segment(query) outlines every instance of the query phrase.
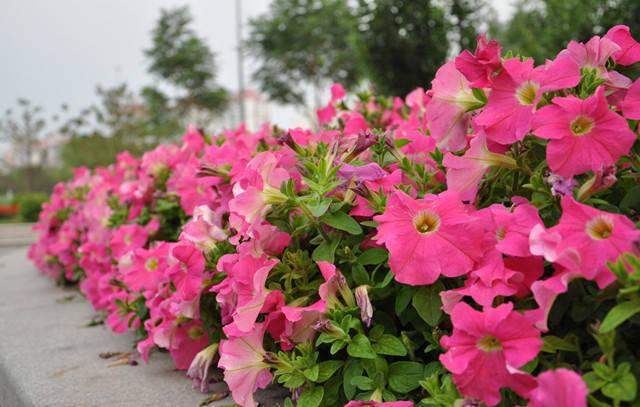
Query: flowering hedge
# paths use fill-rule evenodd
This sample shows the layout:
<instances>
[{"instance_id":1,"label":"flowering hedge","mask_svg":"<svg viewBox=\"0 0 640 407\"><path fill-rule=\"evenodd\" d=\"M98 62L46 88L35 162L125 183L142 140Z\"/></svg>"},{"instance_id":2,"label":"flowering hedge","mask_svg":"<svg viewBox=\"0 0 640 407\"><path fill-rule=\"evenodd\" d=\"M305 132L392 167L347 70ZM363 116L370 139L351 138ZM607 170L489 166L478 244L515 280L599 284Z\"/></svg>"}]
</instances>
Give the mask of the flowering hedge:
<instances>
[{"instance_id":1,"label":"flowering hedge","mask_svg":"<svg viewBox=\"0 0 640 407\"><path fill-rule=\"evenodd\" d=\"M640 207L638 122L640 115L639 45L623 25L584 44L572 42L556 58L536 67L532 59L501 55L499 44L480 36L475 54L465 51L439 69L429 91L418 88L404 99L378 97L369 92L349 99L339 84L331 87L332 99L318 114L322 131L263 129L252 134L243 127L210 137L190 128L180 145L160 146L137 159L123 152L114 165L93 171L77 169L73 181L57 185L36 226L41 235L28 254L44 273L65 282L78 282L83 293L117 334L134 328L142 337L136 348L145 362L152 347L165 348L201 391L208 391L212 365L220 367L235 401L242 406L257 406L252 394L274 381L291 390L291 399L303 407L344 405L509 406L617 406L637 402L640 322L640 231L637 224Z\"/></svg>"}]
</instances>

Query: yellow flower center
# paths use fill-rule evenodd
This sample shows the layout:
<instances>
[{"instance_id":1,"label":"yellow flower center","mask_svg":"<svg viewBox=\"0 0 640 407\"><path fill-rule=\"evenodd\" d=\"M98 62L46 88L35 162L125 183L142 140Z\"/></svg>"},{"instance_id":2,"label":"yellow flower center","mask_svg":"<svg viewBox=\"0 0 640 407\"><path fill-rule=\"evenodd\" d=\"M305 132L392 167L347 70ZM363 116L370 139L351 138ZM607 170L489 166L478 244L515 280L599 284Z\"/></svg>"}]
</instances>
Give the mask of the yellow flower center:
<instances>
[{"instance_id":1,"label":"yellow flower center","mask_svg":"<svg viewBox=\"0 0 640 407\"><path fill-rule=\"evenodd\" d=\"M598 215L586 224L586 232L592 239L597 240L601 240L606 239L612 235L613 229L613 224L612 220L608 217L604 215Z\"/></svg>"},{"instance_id":2,"label":"yellow flower center","mask_svg":"<svg viewBox=\"0 0 640 407\"><path fill-rule=\"evenodd\" d=\"M516 97L522 105L532 105L535 101L536 95L539 89L540 85L536 82L526 81L516 90Z\"/></svg>"},{"instance_id":3,"label":"yellow flower center","mask_svg":"<svg viewBox=\"0 0 640 407\"><path fill-rule=\"evenodd\" d=\"M413 222L416 229L419 233L424 234L431 233L437 231L440 225L440 217L436 214L432 212L428 211L421 211L414 217Z\"/></svg>"},{"instance_id":4,"label":"yellow flower center","mask_svg":"<svg viewBox=\"0 0 640 407\"><path fill-rule=\"evenodd\" d=\"M188 336L192 339L196 339L201 337L204 333L203 329L201 327L197 326L192 326L188 331Z\"/></svg>"},{"instance_id":5,"label":"yellow flower center","mask_svg":"<svg viewBox=\"0 0 640 407\"><path fill-rule=\"evenodd\" d=\"M570 124L570 128L572 132L575 136L580 136L589 133L592 129L594 125L594 120L588 116L578 115Z\"/></svg>"},{"instance_id":6,"label":"yellow flower center","mask_svg":"<svg viewBox=\"0 0 640 407\"><path fill-rule=\"evenodd\" d=\"M156 269L158 265L158 260L155 258L151 258L146 261L145 266L148 271L152 271Z\"/></svg>"},{"instance_id":7,"label":"yellow flower center","mask_svg":"<svg viewBox=\"0 0 640 407\"><path fill-rule=\"evenodd\" d=\"M491 351L495 351L502 350L502 345L498 339L491 335L486 335L477 343L477 347L482 350L487 352Z\"/></svg>"},{"instance_id":8,"label":"yellow flower center","mask_svg":"<svg viewBox=\"0 0 640 407\"><path fill-rule=\"evenodd\" d=\"M498 228L496 232L496 240L499 242L503 240L505 238L506 234L506 229L502 226Z\"/></svg>"}]
</instances>

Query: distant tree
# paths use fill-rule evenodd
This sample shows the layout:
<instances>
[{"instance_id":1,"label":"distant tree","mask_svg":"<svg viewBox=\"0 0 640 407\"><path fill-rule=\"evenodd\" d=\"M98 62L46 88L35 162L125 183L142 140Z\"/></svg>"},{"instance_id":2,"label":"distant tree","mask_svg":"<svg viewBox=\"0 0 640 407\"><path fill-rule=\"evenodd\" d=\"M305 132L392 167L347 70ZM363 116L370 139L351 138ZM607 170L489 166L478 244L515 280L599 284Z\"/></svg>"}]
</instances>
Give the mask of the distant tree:
<instances>
[{"instance_id":1,"label":"distant tree","mask_svg":"<svg viewBox=\"0 0 640 407\"><path fill-rule=\"evenodd\" d=\"M449 48L447 33L451 25L445 18L445 10L428 0L360 0L359 14L361 22L360 26L361 60L367 68L369 78L377 87L378 91L385 94L403 96L419 86L428 87L438 68L445 62Z\"/></svg>"},{"instance_id":2,"label":"distant tree","mask_svg":"<svg viewBox=\"0 0 640 407\"><path fill-rule=\"evenodd\" d=\"M283 103L299 104L314 108L320 106L319 92L333 82L339 82L348 88L353 87L362 77L363 71L358 59L357 37L358 33L356 20L346 0L273 0L270 5L268 12L250 21L250 34L246 45L248 54L256 58L258 64L253 75L261 90L273 100ZM307 100L308 91L313 93L312 100Z\"/></svg>"},{"instance_id":3,"label":"distant tree","mask_svg":"<svg viewBox=\"0 0 640 407\"><path fill-rule=\"evenodd\" d=\"M565 47L570 40L582 42L588 41L594 35L603 35L614 25L625 24L630 27L632 35L640 36L640 2L635 0L520 0L516 4L515 13L506 24L494 26L493 36L501 41L505 49L513 51L522 55L532 57L539 63L543 63L546 58L552 58Z\"/></svg>"},{"instance_id":4,"label":"distant tree","mask_svg":"<svg viewBox=\"0 0 640 407\"><path fill-rule=\"evenodd\" d=\"M214 54L203 39L198 38L190 26L193 20L187 7L183 7L161 11L161 16L152 32L152 46L144 52L150 62L148 71L158 79L171 86L177 93L171 106L171 98L167 96L157 87L148 87L143 91L143 95L149 104L151 114L156 113L157 108L164 102L164 111L169 107L174 110L184 112L194 108L206 110L210 112L218 112L224 110L227 104L227 92L215 82L216 74L216 69L214 61Z\"/></svg>"},{"instance_id":5,"label":"distant tree","mask_svg":"<svg viewBox=\"0 0 640 407\"><path fill-rule=\"evenodd\" d=\"M476 40L478 35L484 33L488 28L490 22L495 14L493 9L490 5L487 0L446 0L445 4L448 12L448 20L452 26L453 37L452 39L456 54L465 49L474 50L476 46Z\"/></svg>"},{"instance_id":6,"label":"distant tree","mask_svg":"<svg viewBox=\"0 0 640 407\"><path fill-rule=\"evenodd\" d=\"M20 169L24 169L26 181L30 190L35 184L35 173L33 159L36 145L41 138L41 134L46 125L46 121L41 117L42 107L38 106L32 106L30 101L26 99L19 99L18 104L21 111L18 118L14 117L12 109L6 110L4 119L0 119L0 139L9 143L12 149L12 153L15 158L15 163L6 163L11 167Z\"/></svg>"},{"instance_id":7,"label":"distant tree","mask_svg":"<svg viewBox=\"0 0 640 407\"><path fill-rule=\"evenodd\" d=\"M146 108L128 88L125 83L111 88L97 87L96 92L100 100L99 104L91 106L85 109L76 117L70 119L61 127L60 132L69 136L69 140L62 148L60 156L65 166L72 168L80 166L86 166L90 168L107 165L115 161L116 154L126 149L136 156L158 142L157 137L150 133L157 128L150 124Z\"/></svg>"}]
</instances>

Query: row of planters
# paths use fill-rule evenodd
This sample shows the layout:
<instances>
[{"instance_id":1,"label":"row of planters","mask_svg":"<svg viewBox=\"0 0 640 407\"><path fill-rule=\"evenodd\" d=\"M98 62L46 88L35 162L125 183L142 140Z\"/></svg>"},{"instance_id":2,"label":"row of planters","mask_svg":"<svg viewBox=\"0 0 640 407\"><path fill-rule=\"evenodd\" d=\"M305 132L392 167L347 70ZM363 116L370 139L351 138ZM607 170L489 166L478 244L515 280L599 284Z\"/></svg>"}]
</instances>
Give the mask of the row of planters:
<instances>
[{"instance_id":1,"label":"row of planters","mask_svg":"<svg viewBox=\"0 0 640 407\"><path fill-rule=\"evenodd\" d=\"M25 193L14 198L2 197L0 195L0 222L34 222L38 221L38 216L42 208L42 204L48 201L49 197L45 194L41 193Z\"/></svg>"},{"instance_id":2,"label":"row of planters","mask_svg":"<svg viewBox=\"0 0 640 407\"><path fill-rule=\"evenodd\" d=\"M502 55L498 42L479 37L475 53L465 51L439 69L429 91L418 88L404 99L379 97L367 92L349 98L338 84L331 87L332 100L318 112L321 132L298 128L284 132L265 126L254 134L243 127L210 137L190 128L179 145L163 145L137 159L123 152L114 165L92 171L77 169L71 182L57 185L36 226L41 235L28 254L42 272L64 283L75 282L116 334L134 330L141 336L136 349L144 361L155 347L168 349L178 369L186 369L196 388L207 392L215 367L221 368L235 402L244 407L256 406L254 392L274 381L291 391L284 405L301 407L383 405L406 406L637 406L637 375L640 371L640 303L639 156L640 82L637 77L640 46L622 25L584 44L574 42L546 64L536 67L531 59Z\"/></svg>"}]
</instances>

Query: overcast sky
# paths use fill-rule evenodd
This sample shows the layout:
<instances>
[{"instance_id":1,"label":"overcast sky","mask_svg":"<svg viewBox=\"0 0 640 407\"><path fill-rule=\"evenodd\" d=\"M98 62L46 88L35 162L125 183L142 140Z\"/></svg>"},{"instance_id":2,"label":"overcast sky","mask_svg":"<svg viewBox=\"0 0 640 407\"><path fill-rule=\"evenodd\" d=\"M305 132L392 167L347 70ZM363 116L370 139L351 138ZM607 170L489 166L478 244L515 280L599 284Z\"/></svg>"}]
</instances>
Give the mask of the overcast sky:
<instances>
[{"instance_id":1,"label":"overcast sky","mask_svg":"<svg viewBox=\"0 0 640 407\"><path fill-rule=\"evenodd\" d=\"M0 15L0 54L2 58L0 65L0 115L7 109L15 107L17 98L26 98L45 108L47 118L60 111L61 103L67 103L73 113L96 102L95 85L111 86L125 82L136 90L153 82L146 72L147 63L142 51L151 44L150 31L160 15L160 9L188 4L195 19L194 28L198 35L206 40L211 49L217 54L218 80L226 89L237 90L236 63L235 0L2 0ZM270 0L242 0L245 19L256 16L267 11ZM503 19L509 14L511 0L492 0ZM287 121L287 116L275 110L274 120ZM253 67L248 62L244 73L249 77Z\"/></svg>"}]
</instances>

